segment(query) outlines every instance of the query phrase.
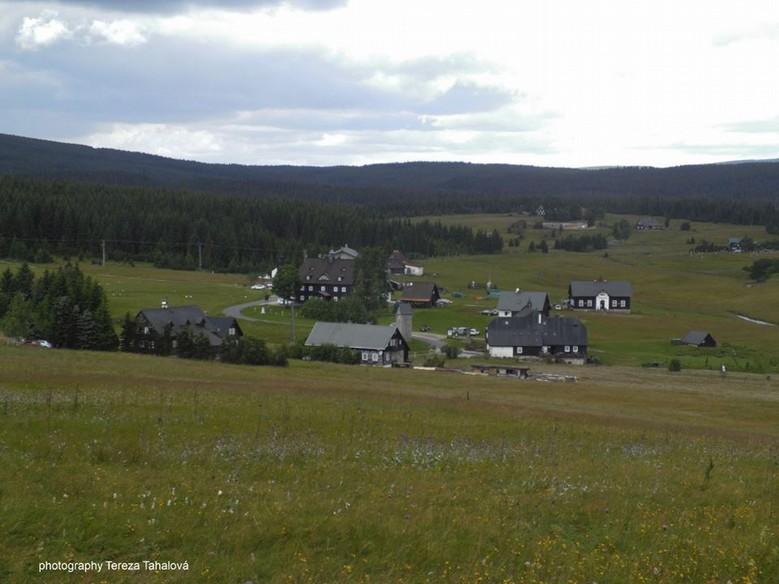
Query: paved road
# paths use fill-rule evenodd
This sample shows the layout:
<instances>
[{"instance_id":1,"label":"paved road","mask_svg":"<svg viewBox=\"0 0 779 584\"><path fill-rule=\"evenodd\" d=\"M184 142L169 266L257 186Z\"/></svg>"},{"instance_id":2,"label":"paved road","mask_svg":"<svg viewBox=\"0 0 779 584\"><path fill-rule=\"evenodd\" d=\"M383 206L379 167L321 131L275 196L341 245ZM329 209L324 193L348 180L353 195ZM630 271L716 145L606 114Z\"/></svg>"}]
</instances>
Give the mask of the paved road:
<instances>
[{"instance_id":1,"label":"paved road","mask_svg":"<svg viewBox=\"0 0 779 584\"><path fill-rule=\"evenodd\" d=\"M239 320L244 320L256 322L262 322L262 319L253 318L242 314L243 311L251 307L276 304L276 297L272 297L268 300L258 300L227 307L223 311L224 315L235 318Z\"/></svg>"},{"instance_id":2,"label":"paved road","mask_svg":"<svg viewBox=\"0 0 779 584\"><path fill-rule=\"evenodd\" d=\"M447 342L447 338L443 335L432 333L426 333L418 332L412 334L412 338L426 343L436 350L441 351ZM462 358L484 357L484 352L477 351L462 350L459 355Z\"/></svg>"}]
</instances>

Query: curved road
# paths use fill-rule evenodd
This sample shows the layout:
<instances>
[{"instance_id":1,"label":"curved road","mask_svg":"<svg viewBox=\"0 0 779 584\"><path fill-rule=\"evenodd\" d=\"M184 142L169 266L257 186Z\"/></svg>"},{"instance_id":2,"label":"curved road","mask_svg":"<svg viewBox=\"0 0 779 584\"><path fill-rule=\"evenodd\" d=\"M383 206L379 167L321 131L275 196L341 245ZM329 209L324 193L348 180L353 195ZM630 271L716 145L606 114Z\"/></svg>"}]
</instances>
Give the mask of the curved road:
<instances>
[{"instance_id":1,"label":"curved road","mask_svg":"<svg viewBox=\"0 0 779 584\"><path fill-rule=\"evenodd\" d=\"M263 320L243 315L242 311L255 306L270 305L276 303L276 297L272 297L268 300L258 300L231 306L227 307L223 309L223 314L227 316L235 318L239 320L244 320L256 322L263 322Z\"/></svg>"},{"instance_id":2,"label":"curved road","mask_svg":"<svg viewBox=\"0 0 779 584\"><path fill-rule=\"evenodd\" d=\"M270 300L257 300L227 307L223 309L223 314L237 319L255 322L268 322L277 323L278 321L265 320L247 316L242 314L243 311L251 307L276 304L277 299L274 295ZM433 333L414 332L411 338L424 342L437 351L441 351L446 343L446 336ZM481 353L469 351L463 351L460 356L465 357L481 356Z\"/></svg>"}]
</instances>

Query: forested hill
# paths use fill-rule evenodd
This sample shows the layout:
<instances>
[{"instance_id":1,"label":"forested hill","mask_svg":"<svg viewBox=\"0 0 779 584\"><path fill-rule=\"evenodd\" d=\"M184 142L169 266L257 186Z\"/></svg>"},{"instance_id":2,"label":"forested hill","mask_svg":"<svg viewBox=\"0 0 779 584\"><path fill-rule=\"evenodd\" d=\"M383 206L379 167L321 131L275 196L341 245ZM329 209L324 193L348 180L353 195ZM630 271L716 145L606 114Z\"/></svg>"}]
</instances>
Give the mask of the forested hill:
<instances>
[{"instance_id":1,"label":"forested hill","mask_svg":"<svg viewBox=\"0 0 779 584\"><path fill-rule=\"evenodd\" d=\"M32 139L0 134L0 173L41 178L61 178L104 184L157 187L168 187L246 195L298 197L387 205L387 198L408 200L433 199L446 195L460 201L463 194L475 206L484 208L479 199L518 197L556 197L590 199L618 199L647 197L758 200L779 201L779 162L751 162L734 164L693 165L668 168L622 167L595 169L577 169L488 164L422 162L372 165L357 167L250 166L191 162L151 155Z\"/></svg>"},{"instance_id":2,"label":"forested hill","mask_svg":"<svg viewBox=\"0 0 779 584\"><path fill-rule=\"evenodd\" d=\"M401 249L412 256L497 253L503 249L503 241L496 232L475 231L465 226L447 226L437 222L390 218L380 211L362 206L329 204L316 201L292 201L268 197L263 199L135 187L97 185L6 176L0 178L0 256L30 261L47 261L51 255L94 257L101 253L104 242L109 260L149 260L162 267L195 268L202 258L202 267L213 270L240 271L266 270L281 263L300 263L305 253L316 254L346 243L358 249L373 247L388 255L392 249Z\"/></svg>"}]
</instances>

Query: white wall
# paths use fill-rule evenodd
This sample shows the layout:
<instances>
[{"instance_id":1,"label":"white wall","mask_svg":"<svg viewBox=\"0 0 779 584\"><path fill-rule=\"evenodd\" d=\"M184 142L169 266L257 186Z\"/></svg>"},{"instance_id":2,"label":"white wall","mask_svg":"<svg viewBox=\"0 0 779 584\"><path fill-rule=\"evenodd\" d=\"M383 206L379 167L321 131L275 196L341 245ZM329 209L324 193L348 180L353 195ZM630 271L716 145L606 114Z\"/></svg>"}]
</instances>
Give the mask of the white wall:
<instances>
[{"instance_id":1,"label":"white wall","mask_svg":"<svg viewBox=\"0 0 779 584\"><path fill-rule=\"evenodd\" d=\"M514 347L497 347L489 346L489 353L491 357L502 358L514 358Z\"/></svg>"}]
</instances>

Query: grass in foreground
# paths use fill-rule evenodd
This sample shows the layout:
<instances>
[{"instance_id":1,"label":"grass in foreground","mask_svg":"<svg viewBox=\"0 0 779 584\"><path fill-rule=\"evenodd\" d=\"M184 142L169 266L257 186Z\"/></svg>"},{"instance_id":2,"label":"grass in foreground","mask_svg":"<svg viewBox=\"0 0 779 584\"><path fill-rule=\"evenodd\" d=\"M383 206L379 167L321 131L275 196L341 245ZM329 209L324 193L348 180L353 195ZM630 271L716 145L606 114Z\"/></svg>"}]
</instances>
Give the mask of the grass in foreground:
<instances>
[{"instance_id":1,"label":"grass in foreground","mask_svg":"<svg viewBox=\"0 0 779 584\"><path fill-rule=\"evenodd\" d=\"M35 570L42 559L188 560L190 573L111 575L108 582L632 582L775 582L779 573L779 383L756 376L738 375L723 379L707 372L677 374L616 368L587 368L582 382L558 384L296 362L288 369L254 368L119 354L100 354L0 346L0 581L100 582L61 574L40 577Z\"/></svg>"}]
</instances>

